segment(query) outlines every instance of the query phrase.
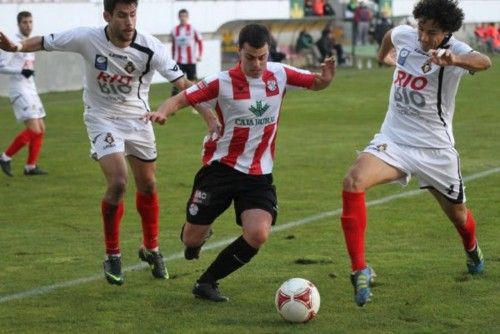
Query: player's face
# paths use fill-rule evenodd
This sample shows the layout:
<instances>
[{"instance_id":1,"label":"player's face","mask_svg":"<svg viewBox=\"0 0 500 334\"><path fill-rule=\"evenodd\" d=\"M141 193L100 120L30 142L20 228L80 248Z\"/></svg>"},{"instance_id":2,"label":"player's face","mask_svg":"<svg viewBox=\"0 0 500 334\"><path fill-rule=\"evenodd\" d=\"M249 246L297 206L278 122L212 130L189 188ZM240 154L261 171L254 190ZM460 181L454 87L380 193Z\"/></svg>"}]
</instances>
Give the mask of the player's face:
<instances>
[{"instance_id":1,"label":"player's face","mask_svg":"<svg viewBox=\"0 0 500 334\"><path fill-rule=\"evenodd\" d=\"M182 25L183 25L187 24L189 17L188 13L183 13L179 14L179 20Z\"/></svg>"},{"instance_id":2,"label":"player's face","mask_svg":"<svg viewBox=\"0 0 500 334\"><path fill-rule=\"evenodd\" d=\"M104 17L108 24L108 28L112 36L116 39L121 42L131 42L134 37L137 17L136 15L137 11L137 8L135 4L118 3L113 12L114 13L104 12Z\"/></svg>"},{"instance_id":3,"label":"player's face","mask_svg":"<svg viewBox=\"0 0 500 334\"><path fill-rule=\"evenodd\" d=\"M267 61L269 53L269 49L267 43L264 47L258 48L254 48L247 44L249 43L244 43L242 47L239 52L240 54L241 68L245 75L253 78L257 78L261 77L267 66Z\"/></svg>"},{"instance_id":4,"label":"player's face","mask_svg":"<svg viewBox=\"0 0 500 334\"><path fill-rule=\"evenodd\" d=\"M437 49L444 39L448 34L448 32L443 31L435 21L431 20L419 20L418 25L418 34L419 40L421 44L422 50L427 51L430 49Z\"/></svg>"},{"instance_id":5,"label":"player's face","mask_svg":"<svg viewBox=\"0 0 500 334\"><path fill-rule=\"evenodd\" d=\"M27 37L31 35L33 28L33 22L32 17L24 17L18 25L20 33L24 36Z\"/></svg>"}]
</instances>

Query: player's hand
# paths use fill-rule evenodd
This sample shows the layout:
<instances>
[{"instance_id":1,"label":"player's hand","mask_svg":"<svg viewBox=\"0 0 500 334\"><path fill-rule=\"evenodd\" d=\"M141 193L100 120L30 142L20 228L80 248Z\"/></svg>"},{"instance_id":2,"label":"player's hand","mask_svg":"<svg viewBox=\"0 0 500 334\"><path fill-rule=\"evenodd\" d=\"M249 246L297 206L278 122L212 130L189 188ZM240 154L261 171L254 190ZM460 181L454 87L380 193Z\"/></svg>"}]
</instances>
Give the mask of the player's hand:
<instances>
[{"instance_id":1,"label":"player's hand","mask_svg":"<svg viewBox=\"0 0 500 334\"><path fill-rule=\"evenodd\" d=\"M222 130L222 126L219 121L218 118L214 116L207 120L208 126L208 136L209 134L211 140L216 140L221 136Z\"/></svg>"},{"instance_id":2,"label":"player's hand","mask_svg":"<svg viewBox=\"0 0 500 334\"><path fill-rule=\"evenodd\" d=\"M335 57L327 57L329 58L325 58L324 62L321 65L321 76L324 81L330 82L333 78L335 76L336 66L336 62Z\"/></svg>"},{"instance_id":3,"label":"player's hand","mask_svg":"<svg viewBox=\"0 0 500 334\"><path fill-rule=\"evenodd\" d=\"M144 115L144 119L146 122L149 121L156 123L159 123L160 125L164 125L167 120L167 118L163 113L157 112L149 112Z\"/></svg>"},{"instance_id":4,"label":"player's hand","mask_svg":"<svg viewBox=\"0 0 500 334\"><path fill-rule=\"evenodd\" d=\"M445 66L454 65L456 56L448 49L430 49L428 52L429 57L429 62L433 63L439 66Z\"/></svg>"},{"instance_id":5,"label":"player's hand","mask_svg":"<svg viewBox=\"0 0 500 334\"><path fill-rule=\"evenodd\" d=\"M16 52L18 48L18 45L10 40L4 33L0 31L0 49L10 52Z\"/></svg>"},{"instance_id":6,"label":"player's hand","mask_svg":"<svg viewBox=\"0 0 500 334\"><path fill-rule=\"evenodd\" d=\"M22 75L26 78L31 78L29 77L34 76L35 71L30 69L23 69L21 72Z\"/></svg>"}]
</instances>

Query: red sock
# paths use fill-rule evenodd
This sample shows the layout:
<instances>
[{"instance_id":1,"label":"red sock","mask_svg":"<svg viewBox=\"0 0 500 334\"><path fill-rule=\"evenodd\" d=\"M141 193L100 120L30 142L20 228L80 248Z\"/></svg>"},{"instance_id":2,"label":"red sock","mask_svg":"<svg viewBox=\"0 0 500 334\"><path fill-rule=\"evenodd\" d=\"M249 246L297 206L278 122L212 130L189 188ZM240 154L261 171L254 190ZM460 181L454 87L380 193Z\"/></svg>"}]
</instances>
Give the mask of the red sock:
<instances>
[{"instance_id":1,"label":"red sock","mask_svg":"<svg viewBox=\"0 0 500 334\"><path fill-rule=\"evenodd\" d=\"M354 271L360 270L366 267L365 256L365 242L364 237L367 221L366 215L365 196L365 192L357 193L343 191L342 195L343 199L343 209L341 217L342 226L347 247L351 259L352 269Z\"/></svg>"},{"instance_id":2,"label":"red sock","mask_svg":"<svg viewBox=\"0 0 500 334\"><path fill-rule=\"evenodd\" d=\"M101 206L104 226L104 230L106 250L106 254L120 254L119 239L119 235L121 219L124 212L124 208L123 201L119 202L116 206L109 203L102 199Z\"/></svg>"},{"instance_id":3,"label":"red sock","mask_svg":"<svg viewBox=\"0 0 500 334\"><path fill-rule=\"evenodd\" d=\"M28 128L25 129L19 133L10 145L5 152L6 156L12 157L23 147L29 143L30 143L35 132L34 132Z\"/></svg>"},{"instance_id":4,"label":"red sock","mask_svg":"<svg viewBox=\"0 0 500 334\"><path fill-rule=\"evenodd\" d=\"M465 224L460 227L456 227L458 232L462 238L463 244L465 248L465 249L469 251L474 249L477 243L475 230L476 224L471 211L467 209L467 216Z\"/></svg>"},{"instance_id":5,"label":"red sock","mask_svg":"<svg viewBox=\"0 0 500 334\"><path fill-rule=\"evenodd\" d=\"M29 152L27 161L26 165L36 165L41 149L43 141L44 134L43 132L37 133L33 132L32 139L30 143L29 144Z\"/></svg>"},{"instance_id":6,"label":"red sock","mask_svg":"<svg viewBox=\"0 0 500 334\"><path fill-rule=\"evenodd\" d=\"M159 223L159 204L158 197L157 193L149 194L137 192L136 195L136 206L141 218L143 234L143 242L144 246L148 249L154 249L158 247Z\"/></svg>"}]
</instances>

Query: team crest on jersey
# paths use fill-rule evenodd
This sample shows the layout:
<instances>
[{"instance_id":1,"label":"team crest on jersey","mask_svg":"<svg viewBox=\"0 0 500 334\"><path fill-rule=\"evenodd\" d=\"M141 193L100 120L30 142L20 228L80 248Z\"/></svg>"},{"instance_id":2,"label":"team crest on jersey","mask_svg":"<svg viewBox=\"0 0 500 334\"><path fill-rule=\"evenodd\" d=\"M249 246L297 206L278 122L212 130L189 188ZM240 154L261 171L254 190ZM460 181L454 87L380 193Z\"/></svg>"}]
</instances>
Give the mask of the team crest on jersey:
<instances>
[{"instance_id":1,"label":"team crest on jersey","mask_svg":"<svg viewBox=\"0 0 500 334\"><path fill-rule=\"evenodd\" d=\"M135 71L135 67L133 63L130 60L125 66L124 68L126 72L130 74Z\"/></svg>"},{"instance_id":2,"label":"team crest on jersey","mask_svg":"<svg viewBox=\"0 0 500 334\"><path fill-rule=\"evenodd\" d=\"M277 84L276 80L269 80L266 85L268 90L272 92L276 90L277 88Z\"/></svg>"},{"instance_id":3,"label":"team crest on jersey","mask_svg":"<svg viewBox=\"0 0 500 334\"><path fill-rule=\"evenodd\" d=\"M432 67L431 68L431 64L430 61L426 61L422 66L421 68L424 74L425 73L426 73L430 71Z\"/></svg>"},{"instance_id":4,"label":"team crest on jersey","mask_svg":"<svg viewBox=\"0 0 500 334\"><path fill-rule=\"evenodd\" d=\"M397 61L398 64L402 66L405 64L406 60L408 57L410 53L410 50L403 48L399 53Z\"/></svg>"},{"instance_id":5,"label":"team crest on jersey","mask_svg":"<svg viewBox=\"0 0 500 334\"><path fill-rule=\"evenodd\" d=\"M108 62L108 58L104 56L97 54L95 58L95 68L102 71L106 71L107 69Z\"/></svg>"},{"instance_id":6,"label":"team crest on jersey","mask_svg":"<svg viewBox=\"0 0 500 334\"><path fill-rule=\"evenodd\" d=\"M262 101L256 101L256 105L255 106L253 105L250 106L249 111L253 113L253 114L258 117L262 116L269 108L271 106Z\"/></svg>"}]
</instances>

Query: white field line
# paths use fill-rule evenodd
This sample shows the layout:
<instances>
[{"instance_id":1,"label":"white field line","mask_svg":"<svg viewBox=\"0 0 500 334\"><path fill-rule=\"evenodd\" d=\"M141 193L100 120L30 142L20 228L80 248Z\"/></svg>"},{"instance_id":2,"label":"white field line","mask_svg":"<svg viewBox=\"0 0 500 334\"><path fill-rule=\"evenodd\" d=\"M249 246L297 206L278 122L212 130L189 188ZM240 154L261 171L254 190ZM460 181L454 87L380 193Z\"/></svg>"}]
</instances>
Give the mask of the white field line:
<instances>
[{"instance_id":1,"label":"white field line","mask_svg":"<svg viewBox=\"0 0 500 334\"><path fill-rule=\"evenodd\" d=\"M104 280L103 273L85 277L43 286L21 292L5 295L0 297L0 304L10 301L23 299L36 296L47 294L60 289L79 285L99 280ZM324 212L280 225L273 228L273 232L285 230L298 226L308 224L328 217L337 216L341 213L341 209L338 209L330 211ZM387 196L367 202L367 206L374 206L386 203L401 198L411 197L426 192L419 189ZM204 251L220 248L229 244L237 238L235 237L210 243L203 247ZM474 174L464 178L465 181L470 181L488 176L500 172L500 167ZM142 270L148 266L144 263L140 263L135 265L123 268L123 272ZM177 252L164 257L166 262L183 258L183 252Z\"/></svg>"}]
</instances>

